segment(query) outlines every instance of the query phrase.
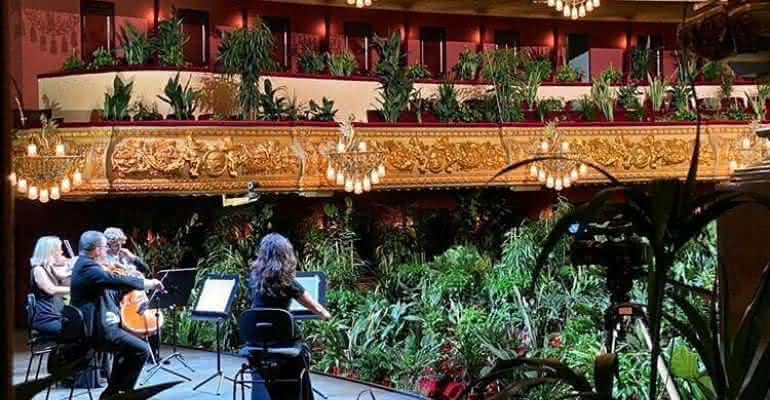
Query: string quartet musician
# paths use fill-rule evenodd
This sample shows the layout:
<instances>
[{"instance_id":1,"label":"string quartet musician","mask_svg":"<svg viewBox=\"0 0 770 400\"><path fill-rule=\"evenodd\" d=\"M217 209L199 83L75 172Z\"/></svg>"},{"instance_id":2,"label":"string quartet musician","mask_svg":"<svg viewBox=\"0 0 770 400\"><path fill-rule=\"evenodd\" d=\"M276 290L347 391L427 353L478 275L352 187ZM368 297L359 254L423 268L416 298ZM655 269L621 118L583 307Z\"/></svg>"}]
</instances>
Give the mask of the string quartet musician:
<instances>
[{"instance_id":1,"label":"string quartet musician","mask_svg":"<svg viewBox=\"0 0 770 400\"><path fill-rule=\"evenodd\" d=\"M64 297L70 294L69 284L72 271L72 263L75 261L65 257L62 250L62 242L58 236L44 236L39 238L35 246L30 262L30 268L31 290L35 298L34 306L31 317L32 328L43 335L54 336L60 333L62 328L61 315L64 304Z\"/></svg>"},{"instance_id":2,"label":"string quartet musician","mask_svg":"<svg viewBox=\"0 0 770 400\"><path fill-rule=\"evenodd\" d=\"M83 315L86 333L96 351L111 352L114 356L114 360L108 386L99 398L103 399L133 389L146 361L150 356L150 349L146 342L121 328L119 299L114 295L114 291L123 292L134 290L151 290L162 287L160 281L116 274L112 272L105 260L108 248L107 239L101 231L86 231L81 235L79 243L79 257L73 268L71 287L71 304L79 309Z\"/></svg>"},{"instance_id":3,"label":"string quartet musician","mask_svg":"<svg viewBox=\"0 0 770 400\"><path fill-rule=\"evenodd\" d=\"M252 307L257 308L280 308L288 311L292 300L296 300L309 310L324 320L331 318L329 312L313 298L308 293L296 279L297 259L292 244L283 235L272 233L265 236L261 241L255 260L251 263L250 286ZM256 383L252 386L252 400L298 399L300 391L300 387L296 385L291 386L284 384L268 387L264 384ZM309 350L302 342L302 338L286 338L302 345L303 351L300 357L285 364L280 373L280 378L296 378L302 370L309 368ZM302 388L303 400L313 400L313 394L309 374L303 374ZM258 380L262 378L255 371L253 379Z\"/></svg>"}]
</instances>

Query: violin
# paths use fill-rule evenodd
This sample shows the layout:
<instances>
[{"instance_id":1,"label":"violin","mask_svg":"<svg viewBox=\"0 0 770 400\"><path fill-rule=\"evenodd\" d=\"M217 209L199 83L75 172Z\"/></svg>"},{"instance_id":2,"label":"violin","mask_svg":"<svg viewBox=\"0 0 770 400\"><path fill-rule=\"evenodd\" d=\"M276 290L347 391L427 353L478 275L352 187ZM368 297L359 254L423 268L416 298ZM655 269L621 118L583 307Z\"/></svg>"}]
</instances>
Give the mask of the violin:
<instances>
[{"instance_id":1,"label":"violin","mask_svg":"<svg viewBox=\"0 0 770 400\"><path fill-rule=\"evenodd\" d=\"M121 324L123 328L132 334L140 338L146 338L155 335L164 323L164 316L156 309L150 309L150 299L144 290L132 290L123 295L120 302L120 309ZM104 263L103 266L110 272L122 276L130 276L144 279L144 275L137 271L121 264L110 264Z\"/></svg>"}]
</instances>

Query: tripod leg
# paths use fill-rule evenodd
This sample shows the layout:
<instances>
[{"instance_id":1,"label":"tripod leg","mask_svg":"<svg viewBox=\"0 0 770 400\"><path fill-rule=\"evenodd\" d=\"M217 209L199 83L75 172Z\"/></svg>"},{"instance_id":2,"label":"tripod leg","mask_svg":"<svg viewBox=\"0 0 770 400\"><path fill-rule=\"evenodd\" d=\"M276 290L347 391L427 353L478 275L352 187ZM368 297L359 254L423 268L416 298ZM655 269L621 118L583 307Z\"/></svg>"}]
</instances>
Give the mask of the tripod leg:
<instances>
[{"instance_id":1,"label":"tripod leg","mask_svg":"<svg viewBox=\"0 0 770 400\"><path fill-rule=\"evenodd\" d=\"M182 365L192 372L195 372L195 370L187 364L183 356L179 353L175 353L176 358L177 358Z\"/></svg>"},{"instance_id":2,"label":"tripod leg","mask_svg":"<svg viewBox=\"0 0 770 400\"><path fill-rule=\"evenodd\" d=\"M665 384L669 399L674 400L680 400L681 398L670 374L664 358L660 354L657 359L658 371L659 376ZM642 319L638 319L638 328L642 334L647 345L650 350L652 349L652 343L648 328L644 321Z\"/></svg>"}]
</instances>

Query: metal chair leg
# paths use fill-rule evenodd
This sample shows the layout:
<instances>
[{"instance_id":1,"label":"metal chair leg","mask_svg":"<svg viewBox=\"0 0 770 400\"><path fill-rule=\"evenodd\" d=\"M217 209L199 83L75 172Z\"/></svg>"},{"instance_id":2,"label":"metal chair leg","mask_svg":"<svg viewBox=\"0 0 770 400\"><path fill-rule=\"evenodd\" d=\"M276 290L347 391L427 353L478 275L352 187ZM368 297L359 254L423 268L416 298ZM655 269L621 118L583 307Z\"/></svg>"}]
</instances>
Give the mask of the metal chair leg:
<instances>
[{"instance_id":1,"label":"metal chair leg","mask_svg":"<svg viewBox=\"0 0 770 400\"><path fill-rule=\"evenodd\" d=\"M28 364L27 370L26 371L25 378L24 382L27 382L29 378L29 373L30 375L32 365L35 355L34 351L30 350L30 358Z\"/></svg>"},{"instance_id":2,"label":"metal chair leg","mask_svg":"<svg viewBox=\"0 0 770 400\"><path fill-rule=\"evenodd\" d=\"M43 359L46 353L40 353L36 355L40 358L38 358L38 363L35 376L35 379L38 379L39 377L40 372L42 364Z\"/></svg>"}]
</instances>

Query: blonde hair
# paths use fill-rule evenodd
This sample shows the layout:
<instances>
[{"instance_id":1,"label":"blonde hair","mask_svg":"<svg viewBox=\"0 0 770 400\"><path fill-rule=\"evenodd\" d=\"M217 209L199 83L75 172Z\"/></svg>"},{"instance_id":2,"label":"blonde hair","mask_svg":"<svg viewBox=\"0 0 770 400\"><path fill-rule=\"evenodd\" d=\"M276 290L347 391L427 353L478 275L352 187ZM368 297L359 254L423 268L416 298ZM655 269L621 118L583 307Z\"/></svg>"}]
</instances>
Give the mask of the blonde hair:
<instances>
[{"instance_id":1,"label":"blonde hair","mask_svg":"<svg viewBox=\"0 0 770 400\"><path fill-rule=\"evenodd\" d=\"M30 259L30 265L34 266L38 265L42 266L47 264L52 257L56 256L61 249L62 242L58 236L44 236L39 238L35 246L32 257Z\"/></svg>"}]
</instances>

